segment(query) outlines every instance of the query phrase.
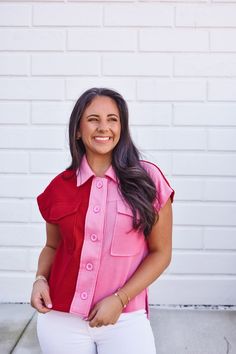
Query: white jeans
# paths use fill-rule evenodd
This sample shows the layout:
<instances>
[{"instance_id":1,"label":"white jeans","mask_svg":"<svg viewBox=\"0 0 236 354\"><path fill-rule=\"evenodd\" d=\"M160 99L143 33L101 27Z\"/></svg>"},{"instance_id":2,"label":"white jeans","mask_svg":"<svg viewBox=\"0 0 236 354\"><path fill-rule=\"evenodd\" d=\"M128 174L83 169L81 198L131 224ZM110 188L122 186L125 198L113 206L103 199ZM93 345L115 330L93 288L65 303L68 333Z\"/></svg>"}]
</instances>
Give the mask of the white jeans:
<instances>
[{"instance_id":1,"label":"white jeans","mask_svg":"<svg viewBox=\"0 0 236 354\"><path fill-rule=\"evenodd\" d=\"M52 310L46 314L38 314L37 325L37 332L40 345L44 354L134 354L156 354L154 338L150 323L146 315L145 310L141 310L128 313L122 313L115 325L111 325L91 328L87 322L76 315Z\"/></svg>"}]
</instances>

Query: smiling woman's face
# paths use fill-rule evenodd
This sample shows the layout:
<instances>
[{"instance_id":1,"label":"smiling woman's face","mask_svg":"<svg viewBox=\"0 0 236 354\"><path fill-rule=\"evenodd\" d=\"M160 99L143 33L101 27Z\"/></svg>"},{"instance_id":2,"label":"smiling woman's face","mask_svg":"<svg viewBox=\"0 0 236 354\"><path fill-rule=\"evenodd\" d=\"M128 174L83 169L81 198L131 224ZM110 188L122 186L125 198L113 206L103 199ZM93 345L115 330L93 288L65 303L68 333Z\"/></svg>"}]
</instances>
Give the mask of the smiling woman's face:
<instances>
[{"instance_id":1,"label":"smiling woman's face","mask_svg":"<svg viewBox=\"0 0 236 354\"><path fill-rule=\"evenodd\" d=\"M111 162L112 155L112 151L119 141L121 132L121 125L119 111L115 101L109 97L105 96L96 96L92 101L88 107L85 110L81 118L80 123L79 129L77 133L77 138L81 138L85 147L87 157L93 159L99 156L99 157L103 156L105 159L109 158Z\"/></svg>"}]
</instances>

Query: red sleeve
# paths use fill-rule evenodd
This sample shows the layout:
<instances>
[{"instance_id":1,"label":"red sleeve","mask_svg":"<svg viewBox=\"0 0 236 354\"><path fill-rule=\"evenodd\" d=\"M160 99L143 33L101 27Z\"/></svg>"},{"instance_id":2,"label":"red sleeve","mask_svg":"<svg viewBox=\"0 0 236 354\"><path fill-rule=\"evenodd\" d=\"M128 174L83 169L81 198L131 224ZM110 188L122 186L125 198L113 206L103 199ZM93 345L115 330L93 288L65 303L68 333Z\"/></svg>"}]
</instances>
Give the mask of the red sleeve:
<instances>
[{"instance_id":1,"label":"red sleeve","mask_svg":"<svg viewBox=\"0 0 236 354\"><path fill-rule=\"evenodd\" d=\"M45 189L41 194L37 196L37 201L40 212L42 216L46 222L51 223L58 224L60 219L77 211L79 205L79 201L77 197L77 191L78 189L76 185L76 176L75 171L68 171L66 170L57 175L48 185Z\"/></svg>"},{"instance_id":2,"label":"red sleeve","mask_svg":"<svg viewBox=\"0 0 236 354\"><path fill-rule=\"evenodd\" d=\"M38 197L37 195L37 201L40 212L45 221L49 223L56 223L56 221L55 217L53 218L52 208L53 204L55 201L55 195L53 185L54 184L52 180L50 183L45 189Z\"/></svg>"}]
</instances>

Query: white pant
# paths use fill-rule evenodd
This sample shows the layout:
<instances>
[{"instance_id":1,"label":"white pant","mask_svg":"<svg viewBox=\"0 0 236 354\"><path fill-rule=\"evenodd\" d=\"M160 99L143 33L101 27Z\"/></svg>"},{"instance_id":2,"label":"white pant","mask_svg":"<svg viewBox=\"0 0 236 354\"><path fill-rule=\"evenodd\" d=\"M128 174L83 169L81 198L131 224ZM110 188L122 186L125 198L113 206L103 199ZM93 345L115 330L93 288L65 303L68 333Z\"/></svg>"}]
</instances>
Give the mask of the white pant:
<instances>
[{"instance_id":1,"label":"white pant","mask_svg":"<svg viewBox=\"0 0 236 354\"><path fill-rule=\"evenodd\" d=\"M45 314L38 314L37 325L37 333L41 348L44 354L134 354L156 354L153 332L152 331L149 320L147 318L145 310L141 310L128 313L122 313L115 325L111 325L91 328L88 322L76 315L52 310Z\"/></svg>"}]
</instances>

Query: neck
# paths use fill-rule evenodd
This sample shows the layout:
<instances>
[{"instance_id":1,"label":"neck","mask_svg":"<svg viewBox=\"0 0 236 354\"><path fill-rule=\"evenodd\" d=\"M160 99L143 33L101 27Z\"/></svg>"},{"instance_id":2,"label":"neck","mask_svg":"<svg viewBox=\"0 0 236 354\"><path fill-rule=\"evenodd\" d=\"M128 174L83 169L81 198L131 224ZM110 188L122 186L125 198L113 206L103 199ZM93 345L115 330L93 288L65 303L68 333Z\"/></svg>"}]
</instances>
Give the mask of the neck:
<instances>
[{"instance_id":1,"label":"neck","mask_svg":"<svg viewBox=\"0 0 236 354\"><path fill-rule=\"evenodd\" d=\"M106 156L92 156L86 155L87 160L90 167L92 169L96 176L100 177L104 177L106 171L109 167L111 164L111 158Z\"/></svg>"}]
</instances>

